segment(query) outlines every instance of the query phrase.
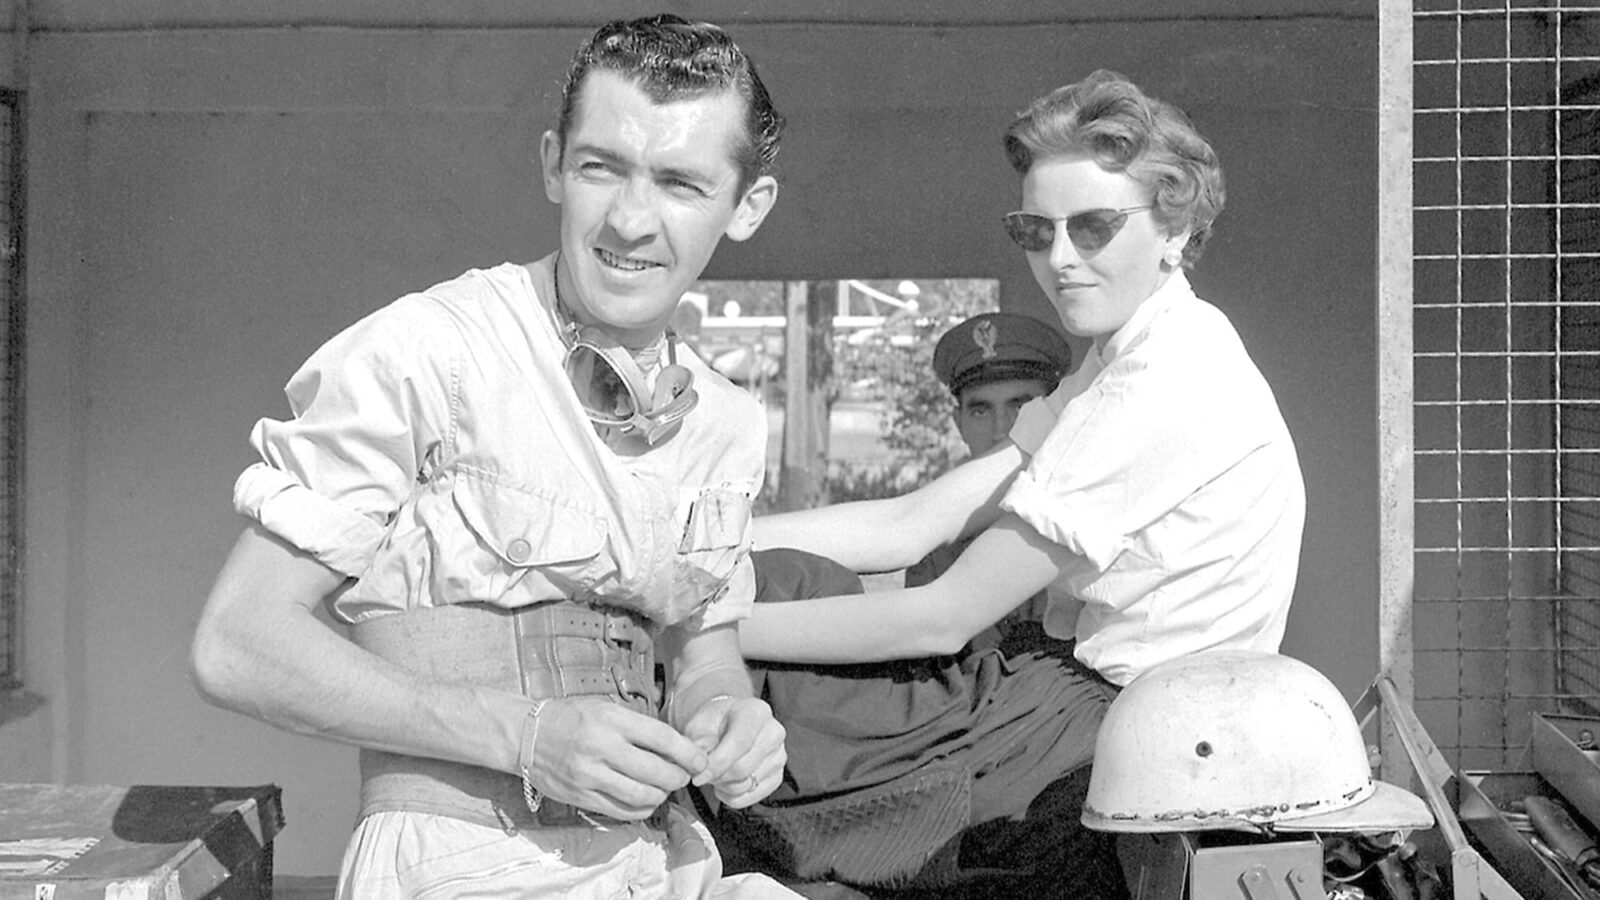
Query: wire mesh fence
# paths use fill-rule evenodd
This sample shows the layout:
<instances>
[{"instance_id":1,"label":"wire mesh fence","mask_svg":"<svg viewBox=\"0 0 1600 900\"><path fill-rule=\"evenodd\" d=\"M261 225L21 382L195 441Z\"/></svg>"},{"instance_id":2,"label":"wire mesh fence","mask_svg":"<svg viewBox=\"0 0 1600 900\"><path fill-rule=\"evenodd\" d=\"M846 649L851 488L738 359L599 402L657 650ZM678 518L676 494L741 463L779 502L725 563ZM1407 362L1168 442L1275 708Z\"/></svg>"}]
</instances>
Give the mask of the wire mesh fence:
<instances>
[{"instance_id":1,"label":"wire mesh fence","mask_svg":"<svg viewBox=\"0 0 1600 900\"><path fill-rule=\"evenodd\" d=\"M1595 712L1600 705L1600 9L1593 4L1418 2L1413 7L1413 149L1415 517L1415 688L1417 712L1448 757L1466 768L1503 766L1521 753L1532 711Z\"/></svg>"}]
</instances>

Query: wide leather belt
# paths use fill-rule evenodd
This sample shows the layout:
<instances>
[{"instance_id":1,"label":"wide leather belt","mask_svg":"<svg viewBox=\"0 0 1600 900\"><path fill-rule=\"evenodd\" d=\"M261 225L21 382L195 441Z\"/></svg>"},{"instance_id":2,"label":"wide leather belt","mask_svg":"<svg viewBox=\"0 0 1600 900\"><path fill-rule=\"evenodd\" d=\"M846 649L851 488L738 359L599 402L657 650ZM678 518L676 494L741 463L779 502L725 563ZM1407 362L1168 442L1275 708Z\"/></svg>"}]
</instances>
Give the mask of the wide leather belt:
<instances>
[{"instance_id":1,"label":"wide leather belt","mask_svg":"<svg viewBox=\"0 0 1600 900\"><path fill-rule=\"evenodd\" d=\"M592 606L572 601L555 601L514 610L474 603L413 610L369 619L352 626L354 643L393 663L430 678L499 688L535 698L612 694L643 712L653 712L658 698L653 669L653 645L649 631L635 613L613 608Z\"/></svg>"},{"instance_id":2,"label":"wide leather belt","mask_svg":"<svg viewBox=\"0 0 1600 900\"><path fill-rule=\"evenodd\" d=\"M659 692L655 684L653 644L648 627L635 612L563 600L510 610L483 604L462 604L390 614L355 624L350 635L356 644L394 664L431 679L466 683L520 693L531 698L601 696L653 717L659 707ZM536 815L527 808L519 777L489 769L441 760L363 749L360 754L363 816L379 811L412 811L439 814L500 828L584 826L614 821L547 798ZM645 822L655 828L665 827L665 803Z\"/></svg>"}]
</instances>

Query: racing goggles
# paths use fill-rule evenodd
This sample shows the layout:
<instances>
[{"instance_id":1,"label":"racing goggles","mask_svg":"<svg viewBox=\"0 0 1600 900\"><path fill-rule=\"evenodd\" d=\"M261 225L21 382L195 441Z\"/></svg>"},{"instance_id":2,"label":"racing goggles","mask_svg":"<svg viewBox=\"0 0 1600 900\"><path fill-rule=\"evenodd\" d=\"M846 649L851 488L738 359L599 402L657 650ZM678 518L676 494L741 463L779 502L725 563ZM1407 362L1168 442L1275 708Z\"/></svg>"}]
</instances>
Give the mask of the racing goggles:
<instances>
[{"instance_id":1,"label":"racing goggles","mask_svg":"<svg viewBox=\"0 0 1600 900\"><path fill-rule=\"evenodd\" d=\"M1126 222L1130 213L1153 208L1147 205L1118 209L1094 209L1063 217L1052 217L1020 211L1006 214L1003 219L1009 237L1026 252L1040 252L1048 250L1054 242L1057 223L1065 223L1068 238L1080 253L1092 253L1106 246L1120 231Z\"/></svg>"},{"instance_id":2,"label":"racing goggles","mask_svg":"<svg viewBox=\"0 0 1600 900\"><path fill-rule=\"evenodd\" d=\"M624 433L638 433L651 447L671 436L698 401L690 370L676 363L673 335L669 331L665 338L669 362L657 375L652 389L646 376L628 349L598 329L581 327L573 339L565 361L566 372L589 419L597 425L617 428Z\"/></svg>"}]
</instances>

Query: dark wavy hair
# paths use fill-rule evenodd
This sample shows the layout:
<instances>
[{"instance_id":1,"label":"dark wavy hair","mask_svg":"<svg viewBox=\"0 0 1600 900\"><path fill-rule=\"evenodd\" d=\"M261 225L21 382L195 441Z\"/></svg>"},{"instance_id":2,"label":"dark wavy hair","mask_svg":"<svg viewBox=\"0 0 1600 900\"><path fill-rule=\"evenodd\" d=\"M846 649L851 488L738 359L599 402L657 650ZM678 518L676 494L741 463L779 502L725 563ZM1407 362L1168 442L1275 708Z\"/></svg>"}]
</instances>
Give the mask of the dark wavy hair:
<instances>
[{"instance_id":1,"label":"dark wavy hair","mask_svg":"<svg viewBox=\"0 0 1600 900\"><path fill-rule=\"evenodd\" d=\"M735 90L745 103L746 115L744 140L734 150L734 161L740 172L740 193L762 175L772 173L784 124L751 60L720 27L707 23L693 23L669 13L613 22L598 28L576 53L565 80L557 130L563 154L584 79L593 70L615 71L629 77L657 103L694 98L726 89Z\"/></svg>"},{"instance_id":2,"label":"dark wavy hair","mask_svg":"<svg viewBox=\"0 0 1600 900\"><path fill-rule=\"evenodd\" d=\"M1192 235L1183 250L1182 266L1191 269L1201 255L1226 198L1222 172L1216 153L1183 111L1166 102L1149 96L1124 76L1102 69L1077 82L1057 89L1036 100L1013 121L1003 136L1007 159L1018 173L1025 175L1037 160L1058 156L1087 156L1108 172L1122 172L1142 184L1151 196L1152 215L1171 235L1188 228Z\"/></svg>"}]
</instances>

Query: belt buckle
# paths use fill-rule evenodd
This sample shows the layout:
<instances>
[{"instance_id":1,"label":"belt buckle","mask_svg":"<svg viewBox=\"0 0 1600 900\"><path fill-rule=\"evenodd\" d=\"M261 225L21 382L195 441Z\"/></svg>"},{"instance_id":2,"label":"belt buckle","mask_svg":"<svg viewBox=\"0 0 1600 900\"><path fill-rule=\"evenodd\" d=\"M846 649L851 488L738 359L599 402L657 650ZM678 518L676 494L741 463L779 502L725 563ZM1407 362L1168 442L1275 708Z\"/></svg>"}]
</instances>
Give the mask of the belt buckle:
<instances>
[{"instance_id":1,"label":"belt buckle","mask_svg":"<svg viewBox=\"0 0 1600 900\"><path fill-rule=\"evenodd\" d=\"M541 802L538 809L535 813L535 817L540 827L561 827L584 826L590 824L580 817L578 807L546 797Z\"/></svg>"},{"instance_id":2,"label":"belt buckle","mask_svg":"<svg viewBox=\"0 0 1600 900\"><path fill-rule=\"evenodd\" d=\"M624 820L588 811L574 805L545 798L535 815L540 827L601 827L631 824L631 820ZM663 802L646 817L639 822L655 830L664 831L667 823L670 800Z\"/></svg>"},{"instance_id":3,"label":"belt buckle","mask_svg":"<svg viewBox=\"0 0 1600 900\"><path fill-rule=\"evenodd\" d=\"M669 806L671 802L669 799L658 806L644 821L647 826L655 830L661 831L665 831L667 826Z\"/></svg>"}]
</instances>

